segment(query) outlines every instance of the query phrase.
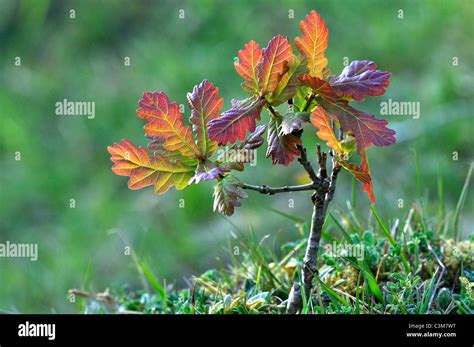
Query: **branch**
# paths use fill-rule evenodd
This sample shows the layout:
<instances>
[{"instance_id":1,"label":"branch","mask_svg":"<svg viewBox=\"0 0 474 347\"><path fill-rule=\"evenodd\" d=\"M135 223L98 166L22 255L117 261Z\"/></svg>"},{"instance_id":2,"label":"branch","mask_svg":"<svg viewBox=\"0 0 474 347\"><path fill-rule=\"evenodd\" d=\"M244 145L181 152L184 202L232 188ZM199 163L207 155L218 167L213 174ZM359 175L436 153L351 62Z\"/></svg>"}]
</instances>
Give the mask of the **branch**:
<instances>
[{"instance_id":1,"label":"branch","mask_svg":"<svg viewBox=\"0 0 474 347\"><path fill-rule=\"evenodd\" d=\"M322 194L325 189L322 187L321 191L315 191L312 196L313 205L313 209L310 232L308 238L305 255L303 260L302 273L303 286L306 300L310 299L313 286L313 281L318 272L317 267L318 252L321 235L325 217L324 208L325 199L323 194ZM296 314L302 307L302 300L301 287L299 283L295 282L290 293L287 305L287 312L290 314Z\"/></svg>"},{"instance_id":2,"label":"branch","mask_svg":"<svg viewBox=\"0 0 474 347\"><path fill-rule=\"evenodd\" d=\"M338 173L339 173L341 168L336 158L334 153L331 151L332 161L332 170L331 177L329 185L324 204L324 213L325 215L328 207L328 206L333 199L335 192L336 184Z\"/></svg>"},{"instance_id":3,"label":"branch","mask_svg":"<svg viewBox=\"0 0 474 347\"><path fill-rule=\"evenodd\" d=\"M321 148L319 144L317 146L317 152L319 168L318 177L322 180L326 180L327 178L327 172L326 163L327 155L326 153L321 151Z\"/></svg>"},{"instance_id":4,"label":"branch","mask_svg":"<svg viewBox=\"0 0 474 347\"><path fill-rule=\"evenodd\" d=\"M315 95L316 94L312 93L311 94L308 98L302 110L302 112L307 112L311 104L315 97Z\"/></svg>"},{"instance_id":5,"label":"branch","mask_svg":"<svg viewBox=\"0 0 474 347\"><path fill-rule=\"evenodd\" d=\"M312 182L316 182L320 181L314 170L310 162L309 161L308 162L306 149L301 145L297 145L297 147L301 154L300 158L298 158L299 163L301 164L308 174Z\"/></svg>"},{"instance_id":6,"label":"branch","mask_svg":"<svg viewBox=\"0 0 474 347\"><path fill-rule=\"evenodd\" d=\"M327 158L327 154L321 151L319 144L317 147L319 170L317 180L319 186L312 195L313 209L310 232L308 238L306 250L301 271L302 275L302 286L296 282L294 283L289 296L287 304L287 313L294 314L301 310L302 306L302 289L304 289L306 300L311 300L311 295L313 288L313 283L315 276L318 276L318 270L317 265L319 245L322 231L328 206L332 200L334 196L337 178L340 168L335 156L331 151L332 161L332 166L331 177L328 179L326 164Z\"/></svg>"},{"instance_id":7,"label":"branch","mask_svg":"<svg viewBox=\"0 0 474 347\"><path fill-rule=\"evenodd\" d=\"M313 183L302 185L293 186L273 187L268 186L264 185L260 186L247 184L245 183L241 183L241 188L256 191L263 194L272 195L278 193L291 192L302 191L315 190L319 188L319 183Z\"/></svg>"},{"instance_id":8,"label":"branch","mask_svg":"<svg viewBox=\"0 0 474 347\"><path fill-rule=\"evenodd\" d=\"M279 117L279 115L270 104L270 103L267 102L267 106L269 110L273 117Z\"/></svg>"}]
</instances>

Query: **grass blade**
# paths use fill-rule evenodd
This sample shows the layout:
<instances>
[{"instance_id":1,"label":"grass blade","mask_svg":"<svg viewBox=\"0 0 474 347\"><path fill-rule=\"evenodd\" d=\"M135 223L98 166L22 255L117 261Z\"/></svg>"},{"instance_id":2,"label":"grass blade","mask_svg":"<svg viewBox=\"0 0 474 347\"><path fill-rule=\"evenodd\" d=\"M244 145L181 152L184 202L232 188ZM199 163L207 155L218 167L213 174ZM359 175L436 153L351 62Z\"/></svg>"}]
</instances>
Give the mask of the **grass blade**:
<instances>
[{"instance_id":1,"label":"grass blade","mask_svg":"<svg viewBox=\"0 0 474 347\"><path fill-rule=\"evenodd\" d=\"M453 224L454 238L457 242L458 238L458 222L460 213L464 205L465 200L466 198L469 185L473 168L474 167L474 163L470 163L470 167L464 183L455 211L453 218Z\"/></svg>"},{"instance_id":2,"label":"grass blade","mask_svg":"<svg viewBox=\"0 0 474 347\"><path fill-rule=\"evenodd\" d=\"M393 237L387 228L382 221L375 208L372 204L370 204L370 208L372 211L383 232L388 239L392 246L396 246L397 244L396 240ZM406 273L410 272L410 267L405 257L401 250L400 254Z\"/></svg>"},{"instance_id":3,"label":"grass blade","mask_svg":"<svg viewBox=\"0 0 474 347\"><path fill-rule=\"evenodd\" d=\"M327 293L330 299L335 303L340 303L346 306L350 306L350 303L343 298L336 292L322 281L321 280L317 275L316 278L318 282L326 293Z\"/></svg>"},{"instance_id":4,"label":"grass blade","mask_svg":"<svg viewBox=\"0 0 474 347\"><path fill-rule=\"evenodd\" d=\"M301 223L299 224L305 223L305 220L304 220L300 218L286 213L273 208L266 208L266 209L279 215L297 223Z\"/></svg>"},{"instance_id":5,"label":"grass blade","mask_svg":"<svg viewBox=\"0 0 474 347\"><path fill-rule=\"evenodd\" d=\"M157 293L163 301L165 304L166 302L166 293L163 287L161 286L156 278L149 269L144 262L139 260L138 264L139 264L140 268L143 272L145 276L156 291Z\"/></svg>"}]
</instances>

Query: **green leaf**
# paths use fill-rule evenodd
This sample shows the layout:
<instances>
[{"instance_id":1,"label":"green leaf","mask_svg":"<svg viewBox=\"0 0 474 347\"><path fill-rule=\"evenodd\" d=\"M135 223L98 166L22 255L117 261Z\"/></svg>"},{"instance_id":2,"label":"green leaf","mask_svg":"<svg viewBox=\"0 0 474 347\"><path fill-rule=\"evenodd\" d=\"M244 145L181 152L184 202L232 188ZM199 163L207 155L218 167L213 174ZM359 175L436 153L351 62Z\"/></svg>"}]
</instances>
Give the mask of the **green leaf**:
<instances>
[{"instance_id":1,"label":"green leaf","mask_svg":"<svg viewBox=\"0 0 474 347\"><path fill-rule=\"evenodd\" d=\"M301 85L297 77L304 75L308 70L306 65L306 61L304 57L300 55L301 56L295 56L289 65L288 71L283 75L276 88L271 95L267 99L270 104L274 106L277 106L285 102L294 97L298 89Z\"/></svg>"},{"instance_id":2,"label":"green leaf","mask_svg":"<svg viewBox=\"0 0 474 347\"><path fill-rule=\"evenodd\" d=\"M293 98L293 104L295 108L295 110L300 111L305 111L303 110L311 93L311 88L303 85L297 91ZM315 100L312 104L312 105L316 103ZM312 109L310 106L308 110Z\"/></svg>"}]
</instances>

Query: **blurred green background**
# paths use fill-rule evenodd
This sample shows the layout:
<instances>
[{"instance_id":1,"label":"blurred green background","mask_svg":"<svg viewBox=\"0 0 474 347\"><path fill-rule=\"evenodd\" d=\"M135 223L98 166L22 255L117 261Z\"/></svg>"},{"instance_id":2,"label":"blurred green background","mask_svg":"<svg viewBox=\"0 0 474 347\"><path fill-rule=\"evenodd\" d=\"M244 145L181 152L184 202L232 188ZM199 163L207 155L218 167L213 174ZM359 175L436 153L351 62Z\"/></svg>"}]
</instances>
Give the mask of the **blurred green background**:
<instances>
[{"instance_id":1,"label":"blurred green background","mask_svg":"<svg viewBox=\"0 0 474 347\"><path fill-rule=\"evenodd\" d=\"M273 35L281 33L292 38L299 35L299 22L312 8L320 12L330 29L329 47L326 53L332 73L340 73L345 59L373 59L381 69L391 71L393 75L386 96L368 99L359 107L376 115L380 114L380 102L388 100L421 102L421 117L386 116L397 133L398 144L387 148L371 148L369 152L378 210L389 221L405 216L413 202L424 196L430 210L435 211L438 205L436 189L438 175L443 179L445 207L452 210L458 198L473 155L474 29L474 1L260 1L12 1L0 0L0 175L0 242L38 243L39 261L0 257L0 310L27 312L75 312L76 307L66 299L68 288L81 288L86 278L87 288L96 291L127 285L131 288L140 288L139 275L131 257L124 254L124 237L159 278L183 287L184 279L216 265L216 256L225 261L231 226L224 218L212 212L212 182L207 182L178 192L173 189L163 196L154 195L151 189L132 191L127 189L126 178L112 174L107 146L124 138L146 146L142 130L143 122L134 114L143 91L165 91L170 98L186 105L186 122L189 112L184 95L205 78L217 85L229 108L231 98L245 97L232 63L238 50L252 38L264 46ZM311 212L308 193L269 197L250 192L250 196L229 220L243 230L254 229L259 235L272 234L275 244L296 238L297 234L292 222L266 209L270 207L308 220ZM305 176L299 166L272 167L261 149L256 166L237 176L247 183L279 185L301 183ZM55 114L55 103L63 100L95 102L96 115L93 120L83 116L59 116ZM351 178L345 173L341 176L333 207L344 209L351 195ZM465 234L473 232L472 194L466 202L460 225ZM363 217L367 215L368 200L357 185L357 209ZM305 137L312 156L316 137L309 127ZM421 188L417 183L414 149L420 162ZM185 208L179 208L179 200L184 198ZM21 58L21 66L14 65L16 57ZM404 199L404 206L399 208L397 199ZM124 64L125 57L130 57L130 67ZM458 152L458 161L452 159L453 152ZM289 207L289 199L294 199L294 208ZM75 200L75 208L70 207L71 198ZM14 160L19 151L22 160ZM70 18L72 8L76 18ZM178 18L184 9L184 19Z\"/></svg>"}]
</instances>

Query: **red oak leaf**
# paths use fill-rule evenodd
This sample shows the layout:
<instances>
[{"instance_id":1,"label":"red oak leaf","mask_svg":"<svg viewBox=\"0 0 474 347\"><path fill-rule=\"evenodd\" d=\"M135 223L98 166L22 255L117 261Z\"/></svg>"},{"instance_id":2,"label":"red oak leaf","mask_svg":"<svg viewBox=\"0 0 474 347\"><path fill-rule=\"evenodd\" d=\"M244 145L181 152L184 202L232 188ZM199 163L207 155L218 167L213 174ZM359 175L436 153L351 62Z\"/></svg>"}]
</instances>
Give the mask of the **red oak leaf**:
<instances>
[{"instance_id":1,"label":"red oak leaf","mask_svg":"<svg viewBox=\"0 0 474 347\"><path fill-rule=\"evenodd\" d=\"M330 85L326 80L316 77L311 76L308 74L306 74L298 78L302 85L310 87L315 93L320 95L327 99L329 98L334 99L335 95L335 94Z\"/></svg>"},{"instance_id":2,"label":"red oak leaf","mask_svg":"<svg viewBox=\"0 0 474 347\"><path fill-rule=\"evenodd\" d=\"M122 143L117 143L107 148L111 155L111 159L114 163L112 169L115 174L123 176L129 176L128 187L133 190L141 189L148 186L154 185L155 193L160 194L165 193L170 187L175 186L178 191L186 187L196 168L196 163L193 165L188 165L178 161L173 160L169 156L157 153L151 157L145 147L137 147L128 140L122 140Z\"/></svg>"},{"instance_id":3,"label":"red oak leaf","mask_svg":"<svg viewBox=\"0 0 474 347\"><path fill-rule=\"evenodd\" d=\"M371 180L370 174L367 173L365 169L360 166L350 162L346 161L339 161L339 164L348 171L359 181L365 184L370 182Z\"/></svg>"},{"instance_id":4,"label":"red oak leaf","mask_svg":"<svg viewBox=\"0 0 474 347\"><path fill-rule=\"evenodd\" d=\"M137 115L148 122L144 127L147 136L155 136L164 139L163 148L169 151L179 151L184 157L193 158L199 152L193 140L191 129L183 123L182 115L176 102L171 103L165 93L161 92L145 92L139 103L140 108L137 111Z\"/></svg>"},{"instance_id":5,"label":"red oak leaf","mask_svg":"<svg viewBox=\"0 0 474 347\"><path fill-rule=\"evenodd\" d=\"M231 109L223 113L221 117L212 120L209 124L208 134L211 139L218 142L219 145L224 145L228 143L235 143L236 140L244 140L247 131L252 132L256 129L256 121L260 119L260 113L265 103L265 99L252 99L250 98L242 101L233 100Z\"/></svg>"},{"instance_id":6,"label":"red oak leaf","mask_svg":"<svg viewBox=\"0 0 474 347\"><path fill-rule=\"evenodd\" d=\"M361 111L357 110L350 106L348 101L336 96L328 82L319 78L305 75L300 79L302 84L311 87L319 96L316 98L318 102L327 112L336 117L340 124L344 132L352 132L357 141L359 153L372 144L376 146L387 146L395 143L395 132L387 127L387 121Z\"/></svg>"},{"instance_id":7,"label":"red oak leaf","mask_svg":"<svg viewBox=\"0 0 474 347\"><path fill-rule=\"evenodd\" d=\"M208 133L207 126L210 121L219 117L219 113L223 105L224 101L221 97L218 97L218 89L210 82L204 79L199 86L195 86L192 93L188 93L187 97L191 110L191 114L190 121L193 126L193 131L196 137L196 144L200 151L202 159L206 159L212 156L217 147L217 143L208 138Z\"/></svg>"},{"instance_id":8,"label":"red oak leaf","mask_svg":"<svg viewBox=\"0 0 474 347\"><path fill-rule=\"evenodd\" d=\"M373 187L372 180L371 178L369 182L363 182L363 191L367 193L371 202L375 205L376 200L373 191ZM366 151L361 152L362 159L360 168L364 171L371 177L371 174L368 159L366 152Z\"/></svg>"},{"instance_id":9,"label":"red oak leaf","mask_svg":"<svg viewBox=\"0 0 474 347\"><path fill-rule=\"evenodd\" d=\"M303 36L295 38L295 44L297 48L307 59L307 63L310 76L322 77L323 70L327 65L328 61L324 54L328 44L328 30L324 21L318 13L313 10L306 16L305 20L300 22L300 26Z\"/></svg>"},{"instance_id":10,"label":"red oak leaf","mask_svg":"<svg viewBox=\"0 0 474 347\"><path fill-rule=\"evenodd\" d=\"M362 161L360 165L356 165L356 164L345 161L339 161L339 164L353 175L356 180L360 181L363 185L363 191L367 193L370 200L375 205L375 197L373 193L373 187L371 175L367 155L365 150L361 152Z\"/></svg>"},{"instance_id":11,"label":"red oak leaf","mask_svg":"<svg viewBox=\"0 0 474 347\"><path fill-rule=\"evenodd\" d=\"M267 46L263 51L262 61L257 66L257 73L259 85L259 88L261 95L265 95L274 91L283 75L283 74L287 72L289 67L289 62L294 59L293 51L290 43L288 39L280 35L277 35L270 40Z\"/></svg>"},{"instance_id":12,"label":"red oak leaf","mask_svg":"<svg viewBox=\"0 0 474 347\"><path fill-rule=\"evenodd\" d=\"M241 62L234 62L234 66L238 73L244 80L242 84L243 89L247 92L251 94L258 94L259 90L258 83L257 69L257 65L262 59L262 54L263 50L259 48L261 47L256 42L252 40L245 45L243 50L239 50L238 54Z\"/></svg>"},{"instance_id":13,"label":"red oak leaf","mask_svg":"<svg viewBox=\"0 0 474 347\"><path fill-rule=\"evenodd\" d=\"M331 119L330 117L321 106L317 106L312 112L310 121L315 127L319 129L317 133L318 137L323 140L326 141L328 146L333 149L338 153L343 153L344 151L341 141L337 139L335 134L331 125Z\"/></svg>"}]
</instances>

